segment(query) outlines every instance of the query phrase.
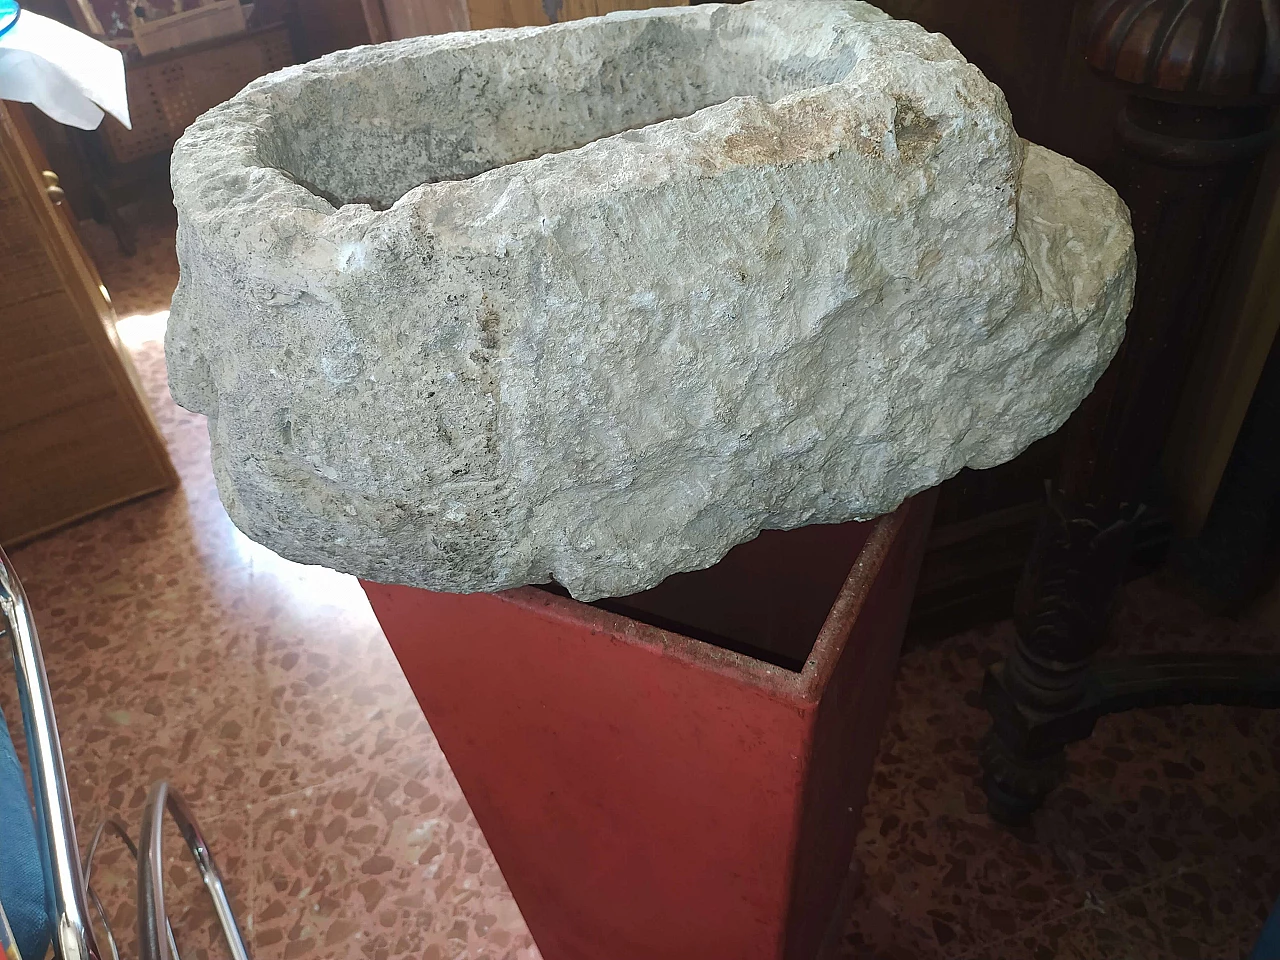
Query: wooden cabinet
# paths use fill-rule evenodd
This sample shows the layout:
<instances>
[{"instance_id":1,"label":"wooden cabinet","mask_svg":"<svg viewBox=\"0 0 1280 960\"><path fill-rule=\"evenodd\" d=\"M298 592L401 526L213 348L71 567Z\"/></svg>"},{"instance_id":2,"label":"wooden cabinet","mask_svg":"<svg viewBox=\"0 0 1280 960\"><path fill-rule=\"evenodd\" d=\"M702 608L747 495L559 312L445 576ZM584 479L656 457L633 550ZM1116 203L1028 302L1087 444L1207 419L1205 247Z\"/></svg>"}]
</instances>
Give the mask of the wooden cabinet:
<instances>
[{"instance_id":1,"label":"wooden cabinet","mask_svg":"<svg viewBox=\"0 0 1280 960\"><path fill-rule=\"evenodd\" d=\"M0 543L8 547L110 506L177 484L177 478L131 365L114 331L115 318L106 291L59 204L62 193L20 111L0 102Z\"/></svg>"}]
</instances>

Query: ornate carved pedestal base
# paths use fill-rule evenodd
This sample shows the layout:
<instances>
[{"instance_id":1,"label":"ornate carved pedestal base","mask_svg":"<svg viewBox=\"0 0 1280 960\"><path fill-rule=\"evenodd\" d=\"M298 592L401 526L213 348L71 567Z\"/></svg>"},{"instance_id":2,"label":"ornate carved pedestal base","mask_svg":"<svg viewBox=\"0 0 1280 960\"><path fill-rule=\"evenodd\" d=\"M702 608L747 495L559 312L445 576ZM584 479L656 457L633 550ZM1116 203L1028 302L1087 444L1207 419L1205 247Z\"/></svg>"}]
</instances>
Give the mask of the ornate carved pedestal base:
<instances>
[{"instance_id":1,"label":"ornate carved pedestal base","mask_svg":"<svg viewBox=\"0 0 1280 960\"><path fill-rule=\"evenodd\" d=\"M1121 153L1108 176L1131 208L1139 266L1137 292L1125 342L1105 375L1068 424L1062 469L1024 573L1016 609L1017 639L1006 660L987 674L982 695L994 721L984 749L984 785L993 817L1010 823L1025 821L1063 774L1063 746L1088 736L1101 715L1142 706L1199 703L1280 706L1280 657L1261 658L1172 655L1091 662L1105 640L1108 615L1127 566L1141 501L1158 459L1190 358L1203 330L1223 263L1244 220L1245 202L1254 190L1258 156L1274 140L1270 118L1280 80L1280 0L1099 0L1085 31L1085 57L1096 71L1125 85L1131 94L1116 127Z\"/></svg>"},{"instance_id":2,"label":"ornate carved pedestal base","mask_svg":"<svg viewBox=\"0 0 1280 960\"><path fill-rule=\"evenodd\" d=\"M1006 661L992 668L984 681L983 699L994 720L984 747L984 783L993 817L1012 824L1025 820L1062 776L1064 745L1089 736L1093 726L1090 661L1103 642L1112 600L1124 574L1140 509L1125 508L1111 518L1101 511L1075 510L1052 491L1015 602L1017 637Z\"/></svg>"}]
</instances>

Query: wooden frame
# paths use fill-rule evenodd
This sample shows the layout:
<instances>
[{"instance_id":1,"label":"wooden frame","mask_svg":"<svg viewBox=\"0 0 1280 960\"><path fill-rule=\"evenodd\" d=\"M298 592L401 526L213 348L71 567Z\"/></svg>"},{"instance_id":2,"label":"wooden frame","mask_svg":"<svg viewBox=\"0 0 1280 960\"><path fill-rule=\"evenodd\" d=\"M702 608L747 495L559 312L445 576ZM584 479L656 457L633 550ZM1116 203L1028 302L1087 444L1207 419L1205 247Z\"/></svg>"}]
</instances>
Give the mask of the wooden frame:
<instances>
[{"instance_id":1,"label":"wooden frame","mask_svg":"<svg viewBox=\"0 0 1280 960\"><path fill-rule=\"evenodd\" d=\"M128 357L115 333L115 317L107 292L64 211L55 205L57 179L47 166L23 115L0 104L0 189L0 216L9 220L0 231L0 255L9 261L9 284L0 301L0 408L5 418L0 424L0 537L9 547L111 506L178 484L178 479Z\"/></svg>"},{"instance_id":2,"label":"wooden frame","mask_svg":"<svg viewBox=\"0 0 1280 960\"><path fill-rule=\"evenodd\" d=\"M541 25L599 15L622 9L686 5L687 0L360 0L372 43L420 35L436 34L460 30Z\"/></svg>"}]
</instances>

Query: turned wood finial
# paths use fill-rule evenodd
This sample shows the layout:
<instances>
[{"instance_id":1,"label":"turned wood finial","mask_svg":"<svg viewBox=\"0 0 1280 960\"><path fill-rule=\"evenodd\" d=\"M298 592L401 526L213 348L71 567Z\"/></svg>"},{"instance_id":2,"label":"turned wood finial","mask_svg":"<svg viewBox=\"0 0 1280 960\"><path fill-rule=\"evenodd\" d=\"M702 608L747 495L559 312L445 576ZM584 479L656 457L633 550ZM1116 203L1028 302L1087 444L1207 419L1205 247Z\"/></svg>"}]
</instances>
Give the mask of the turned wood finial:
<instances>
[{"instance_id":1,"label":"turned wood finial","mask_svg":"<svg viewBox=\"0 0 1280 960\"><path fill-rule=\"evenodd\" d=\"M1280 91L1280 0L1099 0L1091 15L1085 41L1085 58L1095 70L1110 78L1144 87L1153 92L1214 99L1243 100L1271 97Z\"/></svg>"}]
</instances>

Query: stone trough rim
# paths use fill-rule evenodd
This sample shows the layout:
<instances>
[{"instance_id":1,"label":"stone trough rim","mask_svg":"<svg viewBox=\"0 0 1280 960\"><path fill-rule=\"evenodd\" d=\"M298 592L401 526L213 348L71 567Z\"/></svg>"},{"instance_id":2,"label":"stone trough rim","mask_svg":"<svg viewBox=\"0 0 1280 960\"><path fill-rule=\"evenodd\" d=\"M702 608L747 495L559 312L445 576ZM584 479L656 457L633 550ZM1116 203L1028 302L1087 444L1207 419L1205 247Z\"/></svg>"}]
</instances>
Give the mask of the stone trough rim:
<instances>
[{"instance_id":1,"label":"stone trough rim","mask_svg":"<svg viewBox=\"0 0 1280 960\"><path fill-rule=\"evenodd\" d=\"M713 3L625 10L542 26L504 27L409 38L339 50L302 64L284 68L254 80L233 97L198 117L174 146L174 170L183 156L185 165L209 161L209 165L248 175L255 190L217 189L218 178L209 177L195 196L184 195L184 216L203 219L226 219L269 191L279 212L318 215L335 227L338 221L357 219L371 227L397 216L415 213L435 195L477 188L503 177L537 180L557 164L589 161L591 152L605 148L636 156L655 135L695 122L700 126L681 137L683 146L722 142L722 137L704 135L710 127L749 112L776 122L778 115L808 100L820 100L837 90L858 87L844 78L798 89L771 100L753 94L735 95L700 108L688 114L623 129L577 146L497 165L470 176L430 181L414 185L384 207L357 200L336 204L301 182L283 166L267 163L260 153L265 133L255 121L268 106L273 91L292 80L323 82L325 71L343 67L345 61L355 61L361 69L369 68L370 51L376 51L380 60L393 61L410 52L425 59L438 52L505 44L542 33L567 33L597 29L600 23L685 18L702 15L709 24L719 11L728 14L745 11L759 17L759 9L779 6L778 0L749 0L743 3ZM866 0L785 0L788 5L838 11L854 23L870 25L911 23L892 17ZM713 180L741 167L769 166L782 167L821 159L811 153L780 162L740 160L702 175ZM622 194L657 184L632 180L616 180L597 193ZM235 147L249 155L238 165L224 143L228 125L236 127ZM223 137L218 148L206 148L200 134L210 125L217 125ZM690 159L683 155L668 159L673 168L685 169ZM958 51L953 59L979 73ZM663 179L676 179L672 168ZM761 16L764 26L774 24Z\"/></svg>"}]
</instances>

